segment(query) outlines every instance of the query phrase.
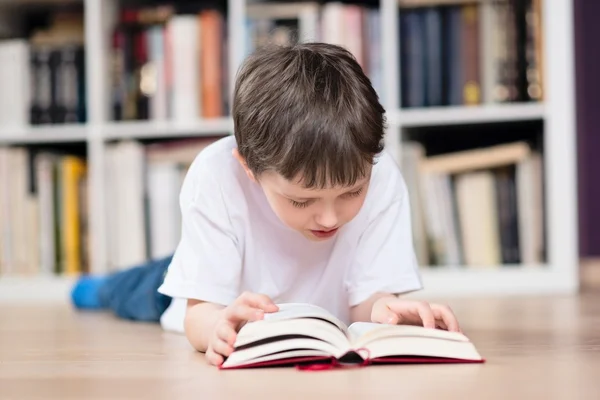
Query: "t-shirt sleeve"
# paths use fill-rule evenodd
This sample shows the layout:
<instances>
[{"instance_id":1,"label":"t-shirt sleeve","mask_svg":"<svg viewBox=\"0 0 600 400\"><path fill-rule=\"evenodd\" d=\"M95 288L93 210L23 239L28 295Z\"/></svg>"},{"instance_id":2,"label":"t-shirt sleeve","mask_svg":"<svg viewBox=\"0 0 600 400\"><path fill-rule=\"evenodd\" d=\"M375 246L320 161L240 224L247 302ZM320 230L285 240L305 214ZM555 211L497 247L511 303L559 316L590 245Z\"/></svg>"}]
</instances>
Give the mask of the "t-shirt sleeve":
<instances>
[{"instance_id":1,"label":"t-shirt sleeve","mask_svg":"<svg viewBox=\"0 0 600 400\"><path fill-rule=\"evenodd\" d=\"M375 213L368 223L365 230L359 240L354 261L350 268L347 280L350 306L358 305L377 292L399 294L422 289L422 285L418 269L418 265L413 247L409 198L405 183L399 172L391 174L393 181L388 187L388 196L390 191L394 192L391 201Z\"/></svg>"},{"instance_id":2,"label":"t-shirt sleeve","mask_svg":"<svg viewBox=\"0 0 600 400\"><path fill-rule=\"evenodd\" d=\"M198 162L192 165L181 189L180 200L182 230L180 240L162 285L157 289L160 293L176 298L195 299L225 305L230 304L238 295L241 272L241 259L237 244L237 239L230 220L223 190L214 172Z\"/></svg>"}]
</instances>

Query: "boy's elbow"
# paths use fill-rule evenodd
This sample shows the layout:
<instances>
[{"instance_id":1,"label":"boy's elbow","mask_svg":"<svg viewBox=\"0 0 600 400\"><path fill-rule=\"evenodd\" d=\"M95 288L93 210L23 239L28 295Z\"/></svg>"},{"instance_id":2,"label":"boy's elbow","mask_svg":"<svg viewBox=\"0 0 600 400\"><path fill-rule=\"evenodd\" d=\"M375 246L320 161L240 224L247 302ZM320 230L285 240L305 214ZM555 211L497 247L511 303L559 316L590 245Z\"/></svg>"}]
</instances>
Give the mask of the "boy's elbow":
<instances>
[{"instance_id":1,"label":"boy's elbow","mask_svg":"<svg viewBox=\"0 0 600 400\"><path fill-rule=\"evenodd\" d=\"M184 331L187 339L194 349L200 352L206 352L208 345L208 339L209 335L203 334L202 323L202 313L199 306L202 302L192 299L188 299L184 321Z\"/></svg>"},{"instance_id":2,"label":"boy's elbow","mask_svg":"<svg viewBox=\"0 0 600 400\"><path fill-rule=\"evenodd\" d=\"M192 347L196 350L200 352L206 352L208 347L208 340L206 340L199 334L197 326L197 321L195 321L193 313L188 312L185 316L184 323L184 329L185 335L188 341Z\"/></svg>"}]
</instances>

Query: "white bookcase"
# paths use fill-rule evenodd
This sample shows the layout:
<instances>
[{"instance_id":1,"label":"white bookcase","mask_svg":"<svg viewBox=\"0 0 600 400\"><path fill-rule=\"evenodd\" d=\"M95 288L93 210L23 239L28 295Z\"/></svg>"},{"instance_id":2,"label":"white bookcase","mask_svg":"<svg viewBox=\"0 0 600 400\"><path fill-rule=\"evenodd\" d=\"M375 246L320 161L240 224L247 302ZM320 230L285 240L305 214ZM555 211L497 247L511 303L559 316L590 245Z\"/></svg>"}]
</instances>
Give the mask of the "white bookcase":
<instances>
[{"instance_id":1,"label":"white bookcase","mask_svg":"<svg viewBox=\"0 0 600 400\"><path fill-rule=\"evenodd\" d=\"M547 235L548 265L479 270L467 269L423 269L424 290L419 296L436 297L440 296L557 294L575 292L578 286L575 120L574 85L573 4L572 0L543 0L545 72L544 86L545 98L543 104L486 105L471 107L451 107L419 109L400 109L399 104L400 73L398 29L398 0L380 0L383 74L386 90L383 101L388 113L389 130L386 141L388 150L399 159L401 152L403 128L451 124L488 123L534 119L544 120L544 132L547 209ZM109 39L117 4L117 0L78 0L84 3L85 23L88 123L84 125L37 127L7 130L0 126L0 145L82 142L87 144L90 209L91 271L104 273L107 263L107 235L106 216L108 212L105 201L104 172L106 145L109 141L121 139L139 139L210 135L232 133L232 121L228 118L195 121L187 124L142 122L114 122L110 120ZM31 278L5 278L0 276L0 300L63 298L71 280L39 277ZM229 57L230 63L229 77L231 83L244 56L246 0L228 0Z\"/></svg>"}]
</instances>

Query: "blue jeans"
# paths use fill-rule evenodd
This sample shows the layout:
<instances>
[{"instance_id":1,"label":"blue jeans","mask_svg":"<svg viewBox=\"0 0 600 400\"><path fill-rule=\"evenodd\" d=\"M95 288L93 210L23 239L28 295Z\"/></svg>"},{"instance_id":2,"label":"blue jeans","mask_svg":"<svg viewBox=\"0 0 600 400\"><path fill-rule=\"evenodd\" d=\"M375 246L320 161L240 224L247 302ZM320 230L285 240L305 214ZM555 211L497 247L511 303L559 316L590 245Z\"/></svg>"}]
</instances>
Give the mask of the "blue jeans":
<instances>
[{"instance_id":1,"label":"blue jeans","mask_svg":"<svg viewBox=\"0 0 600 400\"><path fill-rule=\"evenodd\" d=\"M170 304L172 299L156 291L162 283L168 267L171 261L172 255L163 259L156 260L125 270L113 273L107 277L104 283L100 286L98 294L101 307L105 309L110 309L120 318L132 320L158 322L161 316Z\"/></svg>"}]
</instances>

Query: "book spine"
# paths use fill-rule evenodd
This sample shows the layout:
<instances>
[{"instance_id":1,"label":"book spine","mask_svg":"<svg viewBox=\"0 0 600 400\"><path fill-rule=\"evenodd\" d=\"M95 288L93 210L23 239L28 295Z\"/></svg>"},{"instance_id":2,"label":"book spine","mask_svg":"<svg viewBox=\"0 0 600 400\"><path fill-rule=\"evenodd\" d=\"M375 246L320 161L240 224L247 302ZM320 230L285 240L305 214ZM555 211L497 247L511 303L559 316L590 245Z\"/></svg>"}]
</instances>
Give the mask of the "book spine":
<instances>
[{"instance_id":1,"label":"book spine","mask_svg":"<svg viewBox=\"0 0 600 400\"><path fill-rule=\"evenodd\" d=\"M120 121L124 119L124 105L126 101L126 94L127 90L126 83L125 60L125 33L118 29L113 33L112 42L112 99L113 119L116 121Z\"/></svg>"},{"instance_id":2,"label":"book spine","mask_svg":"<svg viewBox=\"0 0 600 400\"><path fill-rule=\"evenodd\" d=\"M463 96L462 103L466 105L475 105L481 102L480 62L479 49L479 14L476 5L466 5L462 7L462 41L463 45L462 50L462 56L464 63L462 82L463 89L462 90Z\"/></svg>"},{"instance_id":3,"label":"book spine","mask_svg":"<svg viewBox=\"0 0 600 400\"><path fill-rule=\"evenodd\" d=\"M200 57L198 51L199 47L198 42L200 36L198 18L192 15L178 15L169 20L172 49L172 70L178 72L172 75L173 83L173 119L176 121L194 120L198 118L200 106L199 90L200 84Z\"/></svg>"},{"instance_id":4,"label":"book spine","mask_svg":"<svg viewBox=\"0 0 600 400\"><path fill-rule=\"evenodd\" d=\"M446 98L444 102L445 105L463 105L463 71L465 62L461 54L465 45L461 38L462 25L461 12L460 7L454 6L447 9L446 22L445 21L446 52L445 63L448 67L444 87L446 87Z\"/></svg>"},{"instance_id":5,"label":"book spine","mask_svg":"<svg viewBox=\"0 0 600 400\"><path fill-rule=\"evenodd\" d=\"M409 11L401 11L401 44L402 58L402 105L407 108L418 107L422 107L426 105L425 52L425 38L423 14L421 10L411 10Z\"/></svg>"},{"instance_id":6,"label":"book spine","mask_svg":"<svg viewBox=\"0 0 600 400\"><path fill-rule=\"evenodd\" d=\"M50 48L46 46L37 46L31 49L31 124L35 125L52 123L53 87L53 81L51 61L51 57L52 53Z\"/></svg>"},{"instance_id":7,"label":"book spine","mask_svg":"<svg viewBox=\"0 0 600 400\"><path fill-rule=\"evenodd\" d=\"M150 111L149 106L149 97L152 93L151 88L151 84L146 82L152 80L152 75L148 73L148 42L146 38L146 31L140 29L135 32L134 39L134 77L135 87L134 92L136 108L136 119L143 120L148 120Z\"/></svg>"},{"instance_id":8,"label":"book spine","mask_svg":"<svg viewBox=\"0 0 600 400\"><path fill-rule=\"evenodd\" d=\"M427 70L426 74L427 100L426 102L428 106L442 106L442 100L442 36L441 32L442 26L440 9L436 7L427 8L424 15L426 44L426 66Z\"/></svg>"},{"instance_id":9,"label":"book spine","mask_svg":"<svg viewBox=\"0 0 600 400\"><path fill-rule=\"evenodd\" d=\"M215 118L223 115L222 84L222 76L223 72L222 63L222 53L223 49L222 40L223 18L219 11L215 10L205 10L200 14L201 46L200 44L201 64L201 89L202 99L200 103L201 111L201 115L205 118Z\"/></svg>"},{"instance_id":10,"label":"book spine","mask_svg":"<svg viewBox=\"0 0 600 400\"><path fill-rule=\"evenodd\" d=\"M76 275L82 271L81 260L81 249L80 245L81 241L80 218L79 212L80 208L79 203L79 189L80 181L85 173L85 165L83 161L77 157L71 156L64 156L62 163L62 173L63 185L62 190L63 200L62 204L63 208L63 221L62 232L64 236L63 242L65 259L64 260L64 271L70 275Z\"/></svg>"}]
</instances>

